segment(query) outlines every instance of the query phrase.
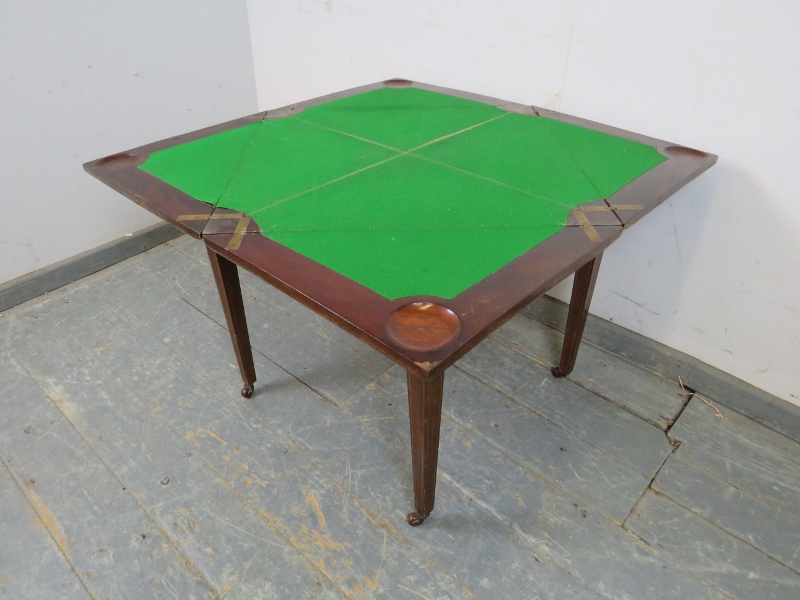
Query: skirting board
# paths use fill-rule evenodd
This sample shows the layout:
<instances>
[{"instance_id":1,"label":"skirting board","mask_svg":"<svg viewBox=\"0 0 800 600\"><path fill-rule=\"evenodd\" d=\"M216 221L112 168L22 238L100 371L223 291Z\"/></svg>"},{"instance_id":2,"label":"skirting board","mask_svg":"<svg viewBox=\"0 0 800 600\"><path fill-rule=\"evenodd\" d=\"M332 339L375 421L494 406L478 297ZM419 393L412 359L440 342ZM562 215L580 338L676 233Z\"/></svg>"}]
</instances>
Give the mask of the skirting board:
<instances>
[{"instance_id":1,"label":"skirting board","mask_svg":"<svg viewBox=\"0 0 800 600\"><path fill-rule=\"evenodd\" d=\"M0 312L80 279L177 237L183 234L179 230L166 223L159 223L136 232L131 235L117 239L98 247L0 285Z\"/></svg>"},{"instance_id":2,"label":"skirting board","mask_svg":"<svg viewBox=\"0 0 800 600\"><path fill-rule=\"evenodd\" d=\"M589 314L583 337L583 341L607 350L672 381L678 381L679 376L687 388L705 397L744 415L800 443L800 407L770 394L695 358L610 322ZM543 296L522 311L525 315L562 331L566 322L567 304L548 296Z\"/></svg>"},{"instance_id":3,"label":"skirting board","mask_svg":"<svg viewBox=\"0 0 800 600\"><path fill-rule=\"evenodd\" d=\"M749 417L772 429L800 442L800 408L704 363L697 359L593 315L589 315L584 334L584 341L609 351L675 382L679 375L687 388ZM63 286L180 236L180 231L165 223L160 223L24 276L0 285L0 312ZM543 296L523 310L523 314L562 331L566 322L567 304L548 296Z\"/></svg>"}]
</instances>

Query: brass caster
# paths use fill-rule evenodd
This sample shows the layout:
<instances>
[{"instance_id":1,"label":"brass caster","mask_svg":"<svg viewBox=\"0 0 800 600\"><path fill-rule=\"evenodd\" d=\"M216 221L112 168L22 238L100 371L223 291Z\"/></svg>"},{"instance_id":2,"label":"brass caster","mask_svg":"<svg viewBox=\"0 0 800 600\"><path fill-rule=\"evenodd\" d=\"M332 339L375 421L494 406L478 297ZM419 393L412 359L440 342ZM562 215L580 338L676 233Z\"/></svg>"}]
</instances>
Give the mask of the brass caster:
<instances>
[{"instance_id":1,"label":"brass caster","mask_svg":"<svg viewBox=\"0 0 800 600\"><path fill-rule=\"evenodd\" d=\"M420 525L424 522L426 517L422 517L416 512L412 512L407 515L407 521L410 526L415 527Z\"/></svg>"},{"instance_id":2,"label":"brass caster","mask_svg":"<svg viewBox=\"0 0 800 600\"><path fill-rule=\"evenodd\" d=\"M250 398L252 395L254 391L254 385L250 384L244 386L241 391L241 395L245 398Z\"/></svg>"}]
</instances>

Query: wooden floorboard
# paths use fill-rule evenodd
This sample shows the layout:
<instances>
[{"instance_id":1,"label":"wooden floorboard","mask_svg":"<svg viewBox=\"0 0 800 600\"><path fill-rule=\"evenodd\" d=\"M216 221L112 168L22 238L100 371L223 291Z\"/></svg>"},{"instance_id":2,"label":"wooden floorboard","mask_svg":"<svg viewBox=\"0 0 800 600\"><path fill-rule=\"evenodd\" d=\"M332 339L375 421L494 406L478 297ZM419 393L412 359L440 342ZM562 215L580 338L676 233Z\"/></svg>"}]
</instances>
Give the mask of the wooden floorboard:
<instances>
[{"instance_id":1,"label":"wooden floorboard","mask_svg":"<svg viewBox=\"0 0 800 600\"><path fill-rule=\"evenodd\" d=\"M652 489L668 497L687 509L703 517L738 538L760 550L768 556L800 574L800 521L797 517L777 509L732 485L717 474L682 460L680 450L674 458L670 458L652 485Z\"/></svg>"},{"instance_id":2,"label":"wooden floorboard","mask_svg":"<svg viewBox=\"0 0 800 600\"><path fill-rule=\"evenodd\" d=\"M46 513L43 520L33 507L39 502L24 491L31 485L17 480L3 461L0 466L0 538L0 597L37 600L81 598L91 598L62 551L48 529L46 521L53 526ZM29 502L29 495L34 503Z\"/></svg>"},{"instance_id":3,"label":"wooden floorboard","mask_svg":"<svg viewBox=\"0 0 800 600\"><path fill-rule=\"evenodd\" d=\"M249 325L251 345L256 350L303 381L322 396L334 402L343 401L391 365L390 361L369 347L348 335L346 342L342 343L338 334L331 333L324 337L315 330L315 322L292 318L292 313L268 301L261 300L265 293L255 291L245 297L245 306ZM214 283L209 283L183 296L187 302L219 323L225 323Z\"/></svg>"},{"instance_id":4,"label":"wooden floorboard","mask_svg":"<svg viewBox=\"0 0 800 600\"><path fill-rule=\"evenodd\" d=\"M583 345L590 344L621 357L670 381L676 381L680 376L686 386L751 418L795 440L800 442L800 407L772 395L691 356L604 319L589 314L583 337ZM550 296L542 296L522 310L522 314L552 328L563 331L567 318L568 305Z\"/></svg>"},{"instance_id":5,"label":"wooden floorboard","mask_svg":"<svg viewBox=\"0 0 800 600\"><path fill-rule=\"evenodd\" d=\"M736 600L751 600L755 598L767 600L796 600L800 595L800 577L794 572L770 559L753 547L732 536L665 497L649 492L626 523L627 529L640 537L653 548L669 555L683 570L688 571Z\"/></svg>"},{"instance_id":6,"label":"wooden floorboard","mask_svg":"<svg viewBox=\"0 0 800 600\"><path fill-rule=\"evenodd\" d=\"M668 428L686 404L677 381L671 382L590 344L583 344L580 349L574 370L567 378L572 381L662 429ZM518 315L492 336L497 341L527 356L542 365L550 366L557 364L563 337L561 332L541 324L523 315Z\"/></svg>"},{"instance_id":7,"label":"wooden floorboard","mask_svg":"<svg viewBox=\"0 0 800 600\"><path fill-rule=\"evenodd\" d=\"M83 409L80 398L70 395L75 390L64 378L57 384L50 375L41 375L43 383L49 388L45 394L36 381L38 372L21 380L2 401L3 422L0 431L0 449L5 465L30 504L30 510L45 527L59 552L65 557L81 586L94 598L173 598L173 590L182 590L187 597L192 594L199 598L219 597L200 572L191 565L159 524L148 515L131 491L101 459L75 428L69 416L77 416ZM24 540L3 540L24 546ZM89 385L85 389L91 392L95 385Z\"/></svg>"},{"instance_id":8,"label":"wooden floorboard","mask_svg":"<svg viewBox=\"0 0 800 600\"><path fill-rule=\"evenodd\" d=\"M727 419L718 418L714 409L695 397L690 403L683 415L670 432L670 436L681 443L678 455L684 460L712 472L735 487L767 504L796 518L800 518L800 444L731 410L723 408L722 413Z\"/></svg>"},{"instance_id":9,"label":"wooden floorboard","mask_svg":"<svg viewBox=\"0 0 800 600\"><path fill-rule=\"evenodd\" d=\"M587 443L567 430L513 402L509 402L505 395L484 386L476 386L474 379L455 370L446 379L446 399L445 414L473 437L478 437L500 450L510 458L576 496L582 504L591 504L613 520L622 521L649 484L652 476L670 451L666 449L649 474L643 474L596 447Z\"/></svg>"},{"instance_id":10,"label":"wooden floorboard","mask_svg":"<svg viewBox=\"0 0 800 600\"><path fill-rule=\"evenodd\" d=\"M549 369L493 340L487 340L465 356L457 365L459 369L471 375L546 420L557 425L579 439L630 466L649 480L656 472L672 449L666 435L656 427L566 378L554 378ZM632 445L638 448L637 452L629 452Z\"/></svg>"},{"instance_id":11,"label":"wooden floorboard","mask_svg":"<svg viewBox=\"0 0 800 600\"><path fill-rule=\"evenodd\" d=\"M688 403L678 386L616 354L584 344L573 377L557 380L545 369L557 356L561 333L525 315L516 317L447 372L436 508L422 527L408 528L404 517L413 505L405 373L378 353L250 275L241 274L258 378L252 399L239 396L241 382L202 244L185 236L4 313L0 323L0 598L314 598L541 600L799 598L800 519L796 499L800 483L800 445L723 406L724 421L696 397Z\"/></svg>"}]
</instances>

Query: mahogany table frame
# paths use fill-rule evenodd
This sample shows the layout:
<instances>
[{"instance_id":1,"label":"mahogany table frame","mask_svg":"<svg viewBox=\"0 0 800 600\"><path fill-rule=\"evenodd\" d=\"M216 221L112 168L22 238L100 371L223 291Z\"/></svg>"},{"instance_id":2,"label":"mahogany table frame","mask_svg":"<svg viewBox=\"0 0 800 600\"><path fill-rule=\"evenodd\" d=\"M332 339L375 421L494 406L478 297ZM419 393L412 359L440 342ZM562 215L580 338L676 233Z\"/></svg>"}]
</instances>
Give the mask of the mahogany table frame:
<instances>
[{"instance_id":1,"label":"mahogany table frame","mask_svg":"<svg viewBox=\"0 0 800 600\"><path fill-rule=\"evenodd\" d=\"M568 375L574 367L603 251L631 225L717 161L714 155L567 115L492 98L400 79L393 79L264 112L147 145L86 163L83 168L90 174L188 234L205 242L243 381L242 396L251 397L256 379L237 268L244 268L352 334L404 367L407 371L415 510L407 516L410 525L420 525L430 514L434 505L444 373L446 369L520 310L574 272L575 276L562 354L552 373L559 378ZM307 107L383 87L410 86L491 104L507 111L559 120L656 147L667 159L605 199L585 204L571 211L567 227L452 299L420 296L391 300L261 235L258 225L246 215L214 207L195 199L137 167L154 152L262 120L278 119L297 114Z\"/></svg>"}]
</instances>

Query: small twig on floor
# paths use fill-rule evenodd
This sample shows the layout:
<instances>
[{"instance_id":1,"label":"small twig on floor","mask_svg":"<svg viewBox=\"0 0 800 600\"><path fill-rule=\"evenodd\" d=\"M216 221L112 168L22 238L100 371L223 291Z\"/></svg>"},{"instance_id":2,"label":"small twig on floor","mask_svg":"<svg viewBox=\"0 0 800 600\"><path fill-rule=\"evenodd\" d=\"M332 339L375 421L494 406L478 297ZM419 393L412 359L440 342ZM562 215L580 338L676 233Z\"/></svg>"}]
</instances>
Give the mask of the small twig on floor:
<instances>
[{"instance_id":1,"label":"small twig on floor","mask_svg":"<svg viewBox=\"0 0 800 600\"><path fill-rule=\"evenodd\" d=\"M696 393L695 392L695 396L696 396L706 404L716 411L716 412L715 416L723 420L728 420L721 412L721 411L710 402L703 397Z\"/></svg>"},{"instance_id":2,"label":"small twig on floor","mask_svg":"<svg viewBox=\"0 0 800 600\"><path fill-rule=\"evenodd\" d=\"M720 410L709 401L702 396L696 392L692 392L692 396L699 398L703 402L710 407L716 412L715 416L723 420L728 420ZM684 392L688 392L683 384L681 376L678 376L678 380L681 388Z\"/></svg>"}]
</instances>

